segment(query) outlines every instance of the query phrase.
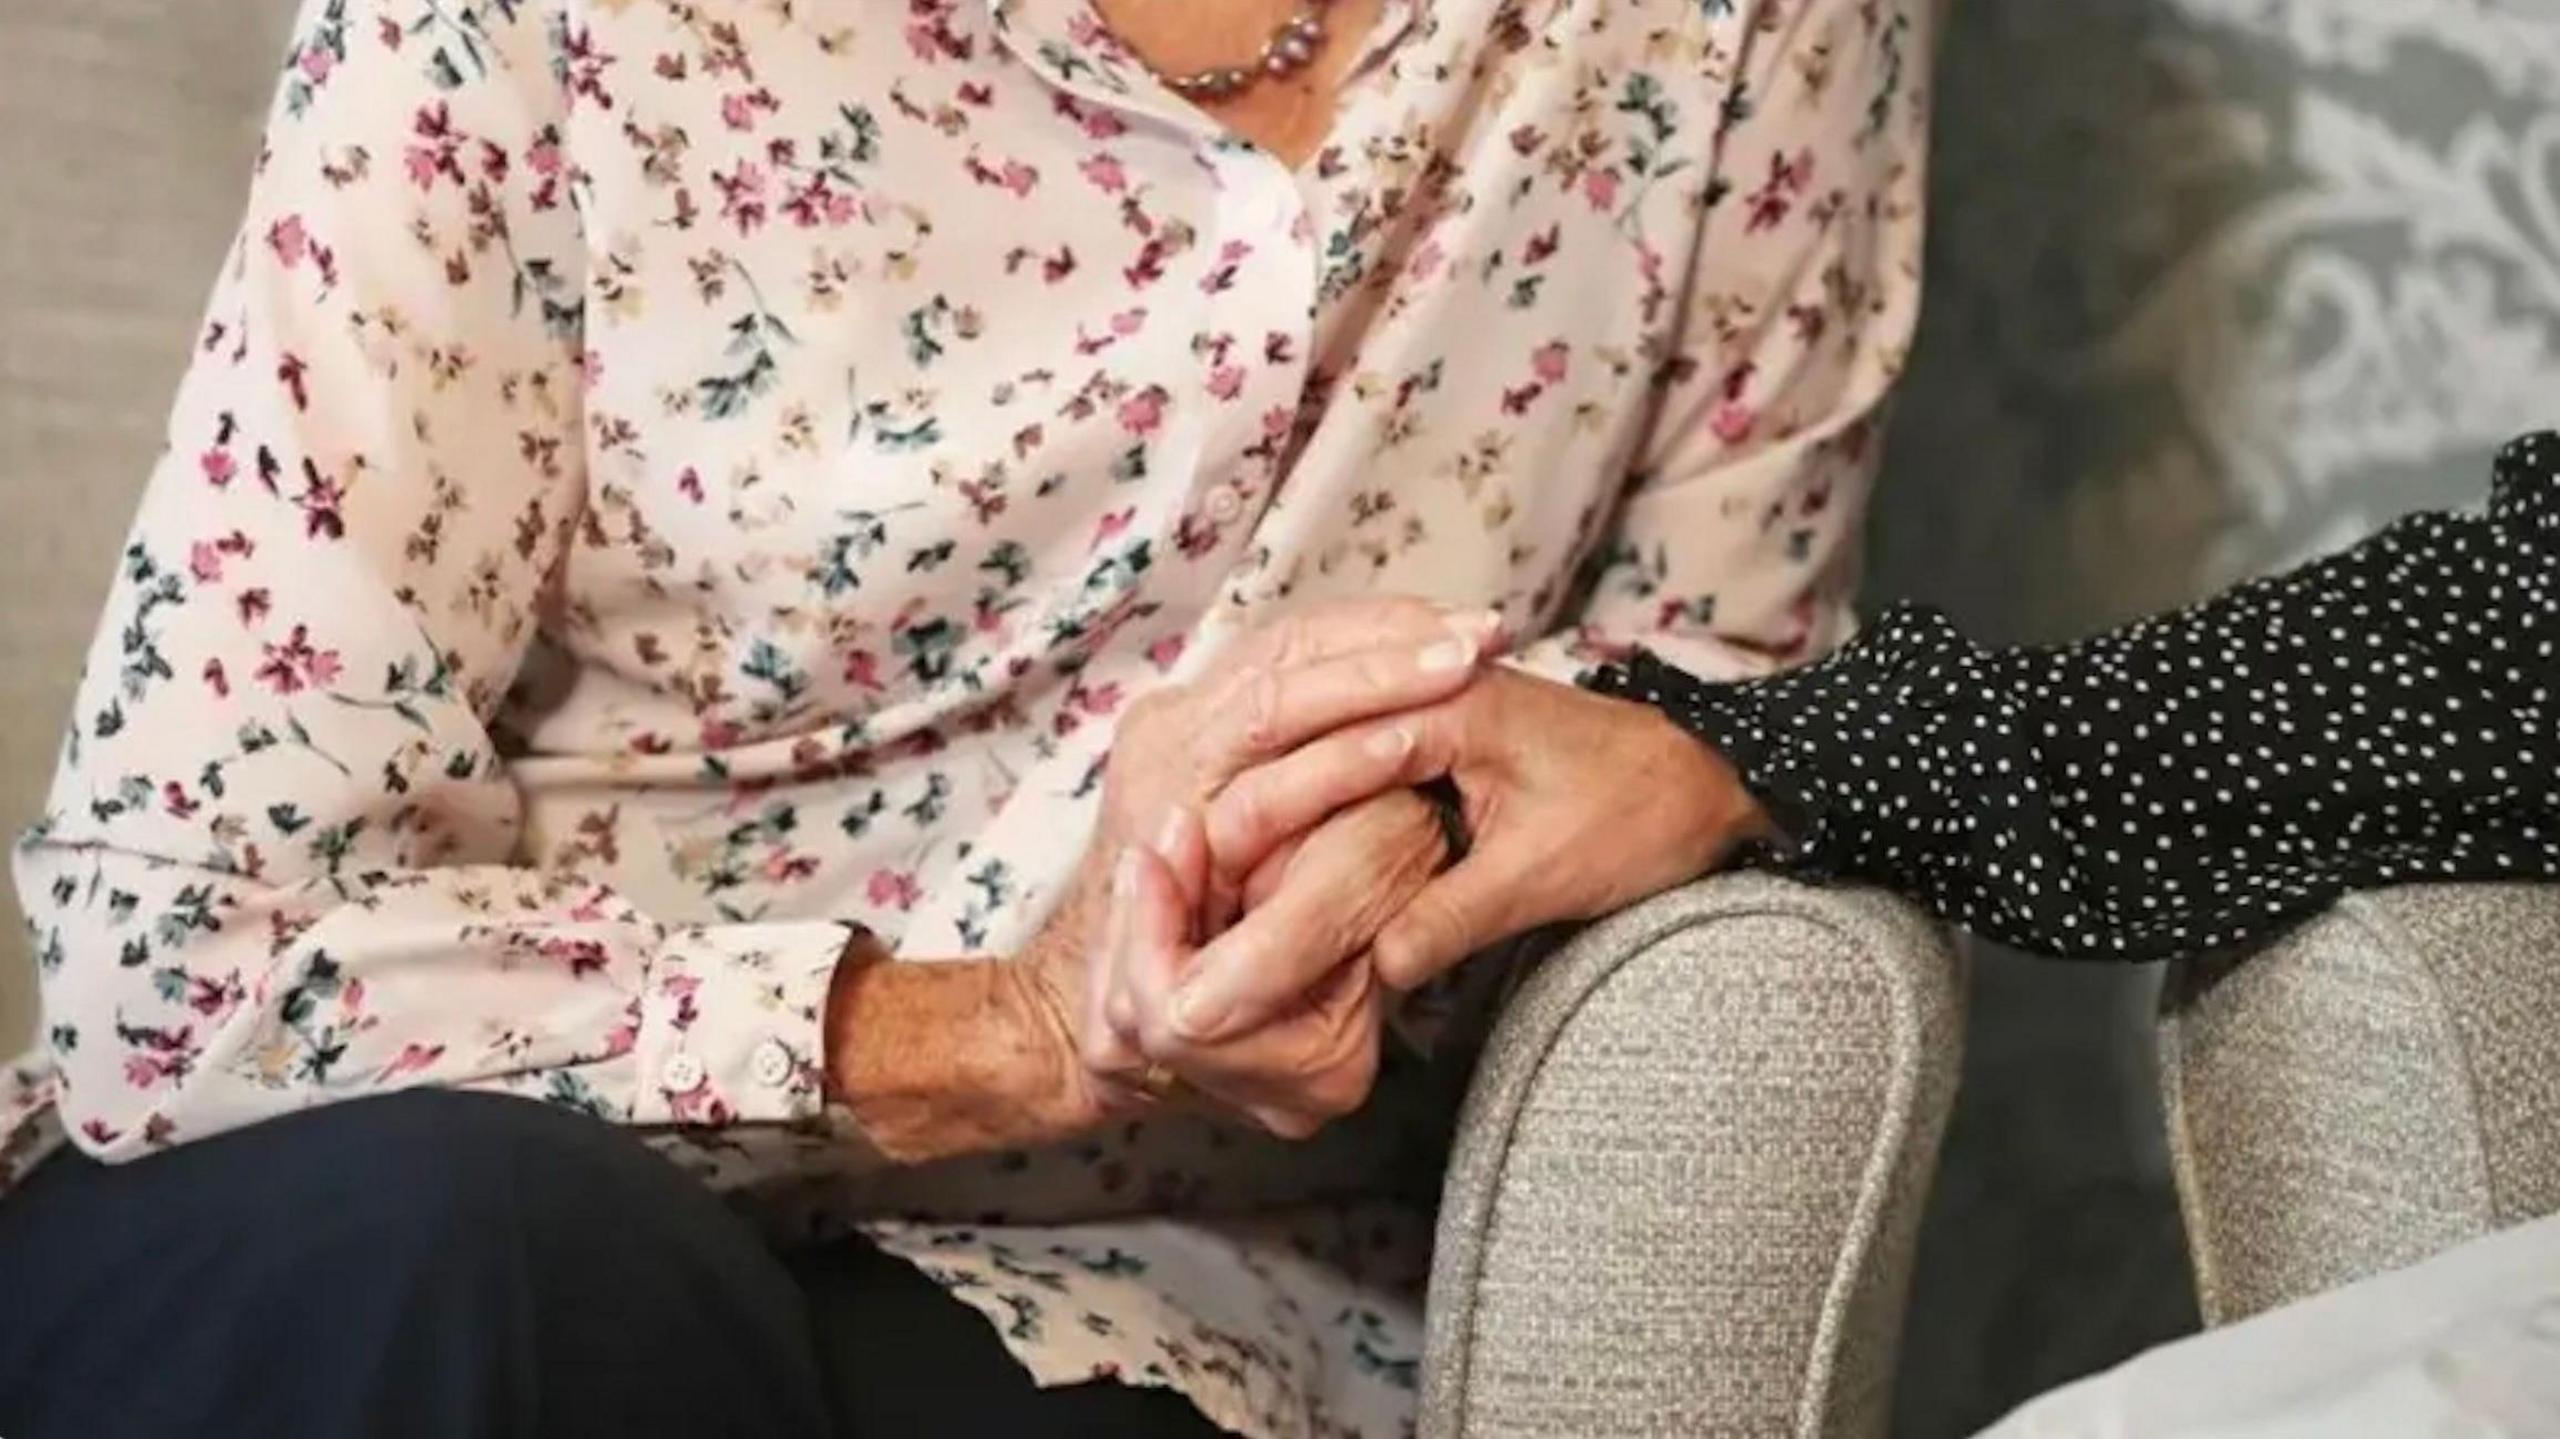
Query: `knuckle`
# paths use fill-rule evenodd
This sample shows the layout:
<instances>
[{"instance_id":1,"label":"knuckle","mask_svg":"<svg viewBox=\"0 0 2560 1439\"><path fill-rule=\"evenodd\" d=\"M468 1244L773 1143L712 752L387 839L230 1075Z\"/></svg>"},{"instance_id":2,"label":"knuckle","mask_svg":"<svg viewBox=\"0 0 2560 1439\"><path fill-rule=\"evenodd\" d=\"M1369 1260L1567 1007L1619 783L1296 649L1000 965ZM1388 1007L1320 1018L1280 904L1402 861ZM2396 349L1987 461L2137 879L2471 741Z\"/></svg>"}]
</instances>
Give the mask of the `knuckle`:
<instances>
[{"instance_id":1,"label":"knuckle","mask_svg":"<svg viewBox=\"0 0 2560 1439\"><path fill-rule=\"evenodd\" d=\"M1276 667L1302 663L1315 643L1314 619L1307 612L1297 612L1277 618L1268 626L1266 651L1270 664Z\"/></svg>"},{"instance_id":2,"label":"knuckle","mask_svg":"<svg viewBox=\"0 0 2560 1439\"><path fill-rule=\"evenodd\" d=\"M1127 1058L1116 1036L1098 1029L1080 1036L1078 1047L1080 1061L1089 1072L1106 1075L1117 1073L1129 1067Z\"/></svg>"},{"instance_id":3,"label":"knuckle","mask_svg":"<svg viewBox=\"0 0 2560 1439\"><path fill-rule=\"evenodd\" d=\"M1141 783L1151 754L1159 750L1160 713L1164 702L1151 696L1133 702L1119 717L1103 767L1106 799L1120 799Z\"/></svg>"},{"instance_id":4,"label":"knuckle","mask_svg":"<svg viewBox=\"0 0 2560 1439\"><path fill-rule=\"evenodd\" d=\"M1456 918L1444 894L1436 889L1415 895L1409 903L1396 937L1408 951L1423 951L1437 947L1455 926Z\"/></svg>"},{"instance_id":5,"label":"knuckle","mask_svg":"<svg viewBox=\"0 0 2560 1439\"><path fill-rule=\"evenodd\" d=\"M1373 969L1381 983L1394 990L1405 991L1417 987L1427 976L1427 941L1420 930L1420 916L1409 911L1405 925L1378 940L1372 951Z\"/></svg>"},{"instance_id":6,"label":"knuckle","mask_svg":"<svg viewBox=\"0 0 2560 1439\"><path fill-rule=\"evenodd\" d=\"M1144 735L1162 726L1171 710L1179 704L1180 687L1169 686L1147 691L1135 697L1122 712L1119 731L1124 735Z\"/></svg>"},{"instance_id":7,"label":"knuckle","mask_svg":"<svg viewBox=\"0 0 2560 1439\"><path fill-rule=\"evenodd\" d=\"M1328 1119L1342 1119L1354 1113L1366 1102L1369 1086L1364 1078L1353 1081L1334 1080L1319 1087L1309 1098L1319 1114Z\"/></svg>"},{"instance_id":8,"label":"knuckle","mask_svg":"<svg viewBox=\"0 0 2560 1439\"><path fill-rule=\"evenodd\" d=\"M1262 783L1247 777L1231 785L1220 799L1221 821L1219 839L1226 850L1249 850L1258 846L1273 825L1273 798ZM1216 858L1222 873L1231 875L1236 866L1230 853L1220 853Z\"/></svg>"},{"instance_id":9,"label":"knuckle","mask_svg":"<svg viewBox=\"0 0 2560 1439\"><path fill-rule=\"evenodd\" d=\"M1406 662L1400 654L1372 651L1359 656L1353 663L1352 674L1355 682L1364 693L1373 695L1396 690L1404 681L1407 675Z\"/></svg>"},{"instance_id":10,"label":"knuckle","mask_svg":"<svg viewBox=\"0 0 2560 1439\"><path fill-rule=\"evenodd\" d=\"M1280 678L1277 670L1266 668L1254 671L1245 680L1237 699L1240 737L1245 747L1253 753L1265 752L1277 743L1282 695Z\"/></svg>"},{"instance_id":11,"label":"knuckle","mask_svg":"<svg viewBox=\"0 0 2560 1439\"><path fill-rule=\"evenodd\" d=\"M1265 1126L1277 1137L1292 1141L1302 1141L1313 1138L1323 1128L1324 1120L1317 1116L1293 1111L1273 1113L1265 1118Z\"/></svg>"},{"instance_id":12,"label":"knuckle","mask_svg":"<svg viewBox=\"0 0 2560 1439\"><path fill-rule=\"evenodd\" d=\"M1335 1086L1330 1097L1340 1105L1339 1114L1347 1115L1366 1105L1373 1092L1378 1071L1378 1052L1375 1040L1364 1034L1351 1035L1352 1051L1334 1072Z\"/></svg>"},{"instance_id":13,"label":"knuckle","mask_svg":"<svg viewBox=\"0 0 2560 1439\"><path fill-rule=\"evenodd\" d=\"M1382 636L1406 640L1416 640L1449 634L1450 610L1442 605L1416 597L1406 596L1380 602L1371 612L1373 626Z\"/></svg>"},{"instance_id":14,"label":"knuckle","mask_svg":"<svg viewBox=\"0 0 2560 1439\"><path fill-rule=\"evenodd\" d=\"M1158 1063L1173 1065L1190 1058L1187 1042L1172 1028L1169 1016L1156 1006L1142 1006L1134 1027L1137 1046L1146 1058Z\"/></svg>"},{"instance_id":15,"label":"knuckle","mask_svg":"<svg viewBox=\"0 0 2560 1439\"><path fill-rule=\"evenodd\" d=\"M1366 629L1377 629L1432 614L1434 608L1430 602L1407 593L1337 595L1311 607L1312 612L1343 624L1354 624Z\"/></svg>"}]
</instances>

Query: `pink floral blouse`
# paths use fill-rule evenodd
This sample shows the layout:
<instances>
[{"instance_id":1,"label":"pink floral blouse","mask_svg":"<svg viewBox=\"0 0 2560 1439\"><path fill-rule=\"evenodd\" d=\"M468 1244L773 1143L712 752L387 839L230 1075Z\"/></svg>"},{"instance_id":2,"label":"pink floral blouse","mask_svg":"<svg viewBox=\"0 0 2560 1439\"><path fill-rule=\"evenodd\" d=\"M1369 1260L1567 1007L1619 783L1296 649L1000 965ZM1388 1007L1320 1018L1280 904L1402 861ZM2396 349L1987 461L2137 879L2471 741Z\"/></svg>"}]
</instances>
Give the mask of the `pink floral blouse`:
<instances>
[{"instance_id":1,"label":"pink floral blouse","mask_svg":"<svg viewBox=\"0 0 2560 1439\"><path fill-rule=\"evenodd\" d=\"M46 996L43 1047L0 1075L0 1181L69 1136L113 1161L311 1105L422 1083L537 1095L643 1131L719 1183L779 1190L871 1229L990 1314L1041 1379L1171 1383L1240 1433L1391 1434L1409 1423L1417 1331L1409 1252L1310 1195L1364 1192L1356 1145L1274 1152L1188 1119L918 1174L852 1174L821 1104L815 1015L852 919L916 958L1006 950L1035 929L1079 855L1118 711L1289 604L1322 594L1391 590L1496 605L1549 674L1640 640L1703 673L1733 677L1809 657L1843 638L1881 406L1916 317L1929 5L1917 0L1391 0L1321 153L1296 169L1227 134L1148 77L1079 0L307 0L252 191L92 650L51 802L17 866Z\"/></svg>"}]
</instances>

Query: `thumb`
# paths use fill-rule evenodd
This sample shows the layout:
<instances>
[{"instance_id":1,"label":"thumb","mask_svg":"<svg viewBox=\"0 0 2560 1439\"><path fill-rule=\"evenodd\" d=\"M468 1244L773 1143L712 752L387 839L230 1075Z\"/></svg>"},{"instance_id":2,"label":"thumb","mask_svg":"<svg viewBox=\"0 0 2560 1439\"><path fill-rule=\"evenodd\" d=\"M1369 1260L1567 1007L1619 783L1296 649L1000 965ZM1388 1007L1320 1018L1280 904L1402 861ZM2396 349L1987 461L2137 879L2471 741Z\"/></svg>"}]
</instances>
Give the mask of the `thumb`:
<instances>
[{"instance_id":1,"label":"thumb","mask_svg":"<svg viewBox=\"0 0 2560 1439\"><path fill-rule=\"evenodd\" d=\"M1524 917L1533 910L1530 891L1537 879L1533 867L1504 846L1480 846L1465 861L1431 880L1377 936L1372 945L1372 962L1379 981L1398 991L1415 990L1474 953L1535 925Z\"/></svg>"}]
</instances>

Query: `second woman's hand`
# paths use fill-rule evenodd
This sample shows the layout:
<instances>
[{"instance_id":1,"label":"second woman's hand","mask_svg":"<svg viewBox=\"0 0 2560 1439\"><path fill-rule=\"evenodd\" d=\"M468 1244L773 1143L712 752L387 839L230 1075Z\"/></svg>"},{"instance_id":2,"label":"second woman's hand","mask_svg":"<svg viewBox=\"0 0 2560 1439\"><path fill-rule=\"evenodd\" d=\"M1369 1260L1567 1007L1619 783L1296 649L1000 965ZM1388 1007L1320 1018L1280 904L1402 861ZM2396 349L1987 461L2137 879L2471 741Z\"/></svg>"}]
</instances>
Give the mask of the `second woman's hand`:
<instances>
[{"instance_id":1,"label":"second woman's hand","mask_svg":"<svg viewBox=\"0 0 2560 1439\"><path fill-rule=\"evenodd\" d=\"M1231 872L1251 869L1337 808L1444 775L1457 781L1472 835L1465 860L1422 887L1374 937L1369 961L1387 988L1410 991L1481 948L1548 924L1594 918L1711 871L1745 841L1768 833L1768 822L1728 761L1653 709L1511 670L1496 669L1441 704L1343 729L1252 769L1228 784L1205 815L1206 842L1216 864ZM1285 886L1201 950L1158 1024L1190 1044L1212 1044L1246 1033L1284 1011L1331 970L1332 956L1311 949L1292 928L1303 909Z\"/></svg>"}]
</instances>

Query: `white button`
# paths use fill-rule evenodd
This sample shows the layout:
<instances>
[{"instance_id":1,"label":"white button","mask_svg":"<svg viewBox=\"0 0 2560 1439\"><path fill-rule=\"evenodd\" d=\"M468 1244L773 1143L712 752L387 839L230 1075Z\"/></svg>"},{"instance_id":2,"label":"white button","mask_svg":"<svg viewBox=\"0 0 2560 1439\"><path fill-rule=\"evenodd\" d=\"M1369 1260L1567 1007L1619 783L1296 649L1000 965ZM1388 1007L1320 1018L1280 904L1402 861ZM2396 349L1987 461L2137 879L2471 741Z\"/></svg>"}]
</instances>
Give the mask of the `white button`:
<instances>
[{"instance_id":1,"label":"white button","mask_svg":"<svg viewBox=\"0 0 2560 1439\"><path fill-rule=\"evenodd\" d=\"M689 1094L701 1088L707 1082L707 1073L701 1061L689 1053L678 1053L667 1060L661 1071L662 1084L667 1091L676 1094Z\"/></svg>"},{"instance_id":2,"label":"white button","mask_svg":"<svg viewBox=\"0 0 2560 1439\"><path fill-rule=\"evenodd\" d=\"M1232 485L1221 485L1211 493L1208 504L1209 513L1214 520L1222 524L1232 523L1240 517L1244 508L1243 500Z\"/></svg>"},{"instance_id":3,"label":"white button","mask_svg":"<svg viewBox=\"0 0 2560 1439\"><path fill-rule=\"evenodd\" d=\"M796 1066L790 1053L779 1041L768 1040L759 1044L752 1053L750 1061L751 1072L757 1083L769 1088L780 1088L787 1084L794 1075Z\"/></svg>"}]
</instances>

